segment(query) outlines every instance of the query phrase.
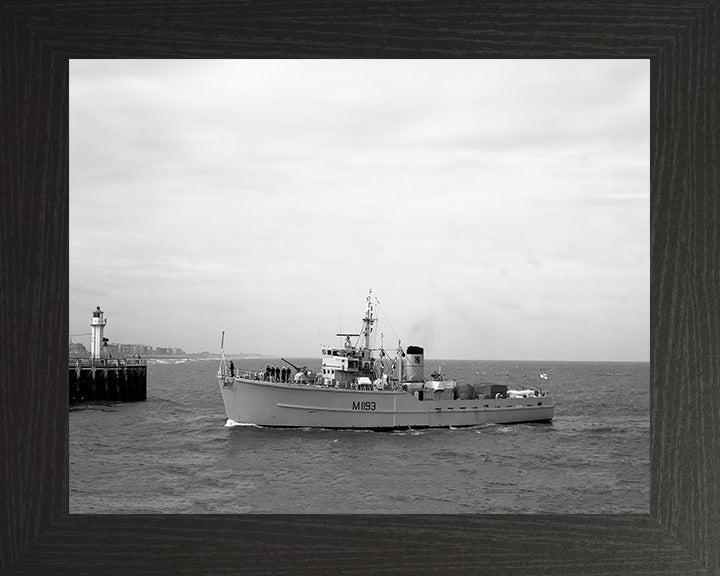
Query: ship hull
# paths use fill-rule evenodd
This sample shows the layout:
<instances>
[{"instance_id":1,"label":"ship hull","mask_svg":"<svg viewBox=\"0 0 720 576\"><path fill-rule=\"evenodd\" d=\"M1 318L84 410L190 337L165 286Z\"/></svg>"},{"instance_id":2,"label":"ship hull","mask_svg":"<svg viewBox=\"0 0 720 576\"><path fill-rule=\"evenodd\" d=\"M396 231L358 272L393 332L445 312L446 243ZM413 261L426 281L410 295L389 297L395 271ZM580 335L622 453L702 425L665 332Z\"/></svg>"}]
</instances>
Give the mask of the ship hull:
<instances>
[{"instance_id":1,"label":"ship hull","mask_svg":"<svg viewBox=\"0 0 720 576\"><path fill-rule=\"evenodd\" d=\"M526 422L548 422L554 417L554 404L551 396L518 398L459 400L420 400L408 392L383 390L351 390L271 382L241 378L217 378L228 419L240 423L262 426L378 429L423 428L473 426L491 423L502 424Z\"/></svg>"}]
</instances>

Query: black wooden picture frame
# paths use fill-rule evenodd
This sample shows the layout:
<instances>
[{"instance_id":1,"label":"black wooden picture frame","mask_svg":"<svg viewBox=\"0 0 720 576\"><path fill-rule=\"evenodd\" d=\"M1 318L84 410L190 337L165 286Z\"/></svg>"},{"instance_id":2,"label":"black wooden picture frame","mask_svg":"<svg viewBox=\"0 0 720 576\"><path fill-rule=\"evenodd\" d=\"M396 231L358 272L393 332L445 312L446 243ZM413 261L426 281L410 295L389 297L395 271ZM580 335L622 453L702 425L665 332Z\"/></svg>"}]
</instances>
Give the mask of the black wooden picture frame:
<instances>
[{"instance_id":1,"label":"black wooden picture frame","mask_svg":"<svg viewBox=\"0 0 720 576\"><path fill-rule=\"evenodd\" d=\"M716 248L720 237L720 99L720 12L718 0L681 2L527 2L407 1L331 2L155 0L50 2L4 0L0 10L0 572L11 574L395 574L720 574L720 251ZM66 371L68 323L68 61L73 58L151 58L649 58L651 70L651 507L648 515L318 516L68 515L68 396Z\"/></svg>"}]
</instances>

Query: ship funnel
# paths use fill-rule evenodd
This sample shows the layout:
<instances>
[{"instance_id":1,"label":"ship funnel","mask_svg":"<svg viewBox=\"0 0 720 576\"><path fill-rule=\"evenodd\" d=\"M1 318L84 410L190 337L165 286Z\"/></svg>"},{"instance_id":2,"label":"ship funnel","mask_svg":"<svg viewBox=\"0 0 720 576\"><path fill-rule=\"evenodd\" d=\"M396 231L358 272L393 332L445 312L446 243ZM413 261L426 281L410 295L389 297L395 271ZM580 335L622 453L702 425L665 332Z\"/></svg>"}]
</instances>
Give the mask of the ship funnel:
<instances>
[{"instance_id":1,"label":"ship funnel","mask_svg":"<svg viewBox=\"0 0 720 576\"><path fill-rule=\"evenodd\" d=\"M410 382L424 382L424 351L422 347L416 346L408 346L404 360L405 366L405 381Z\"/></svg>"}]
</instances>

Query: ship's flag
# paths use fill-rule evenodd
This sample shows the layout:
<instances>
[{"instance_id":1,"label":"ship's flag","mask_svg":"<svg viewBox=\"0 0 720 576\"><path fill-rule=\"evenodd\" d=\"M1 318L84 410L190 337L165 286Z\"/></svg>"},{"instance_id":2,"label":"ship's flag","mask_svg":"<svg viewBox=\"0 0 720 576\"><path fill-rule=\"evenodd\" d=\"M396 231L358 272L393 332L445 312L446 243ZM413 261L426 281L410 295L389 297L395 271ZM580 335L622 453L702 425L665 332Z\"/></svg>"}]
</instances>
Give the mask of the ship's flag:
<instances>
[{"instance_id":1,"label":"ship's flag","mask_svg":"<svg viewBox=\"0 0 720 576\"><path fill-rule=\"evenodd\" d=\"M540 374L540 378L545 380L549 379L548 378L547 374L543 371L541 369Z\"/></svg>"}]
</instances>

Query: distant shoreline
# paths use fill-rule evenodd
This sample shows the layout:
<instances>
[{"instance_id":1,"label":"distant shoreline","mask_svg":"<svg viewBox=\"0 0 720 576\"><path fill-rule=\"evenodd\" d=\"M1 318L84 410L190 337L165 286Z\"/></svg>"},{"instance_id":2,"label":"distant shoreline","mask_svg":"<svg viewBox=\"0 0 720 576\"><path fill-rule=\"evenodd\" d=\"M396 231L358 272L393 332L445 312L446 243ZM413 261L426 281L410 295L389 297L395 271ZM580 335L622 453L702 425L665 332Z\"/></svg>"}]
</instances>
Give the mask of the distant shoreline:
<instances>
[{"instance_id":1,"label":"distant shoreline","mask_svg":"<svg viewBox=\"0 0 720 576\"><path fill-rule=\"evenodd\" d=\"M220 353L205 353L201 354L160 355L157 354L139 355L142 359L155 360L166 359L171 360L188 359L196 360L213 359L218 360L222 357ZM252 359L275 358L271 356L255 355L233 354L224 354L227 359ZM133 353L128 355L116 355L111 357L106 356L103 358L114 359L134 358L138 356ZM69 354L70 359L88 359L91 357L87 354L81 355L75 354Z\"/></svg>"}]
</instances>

